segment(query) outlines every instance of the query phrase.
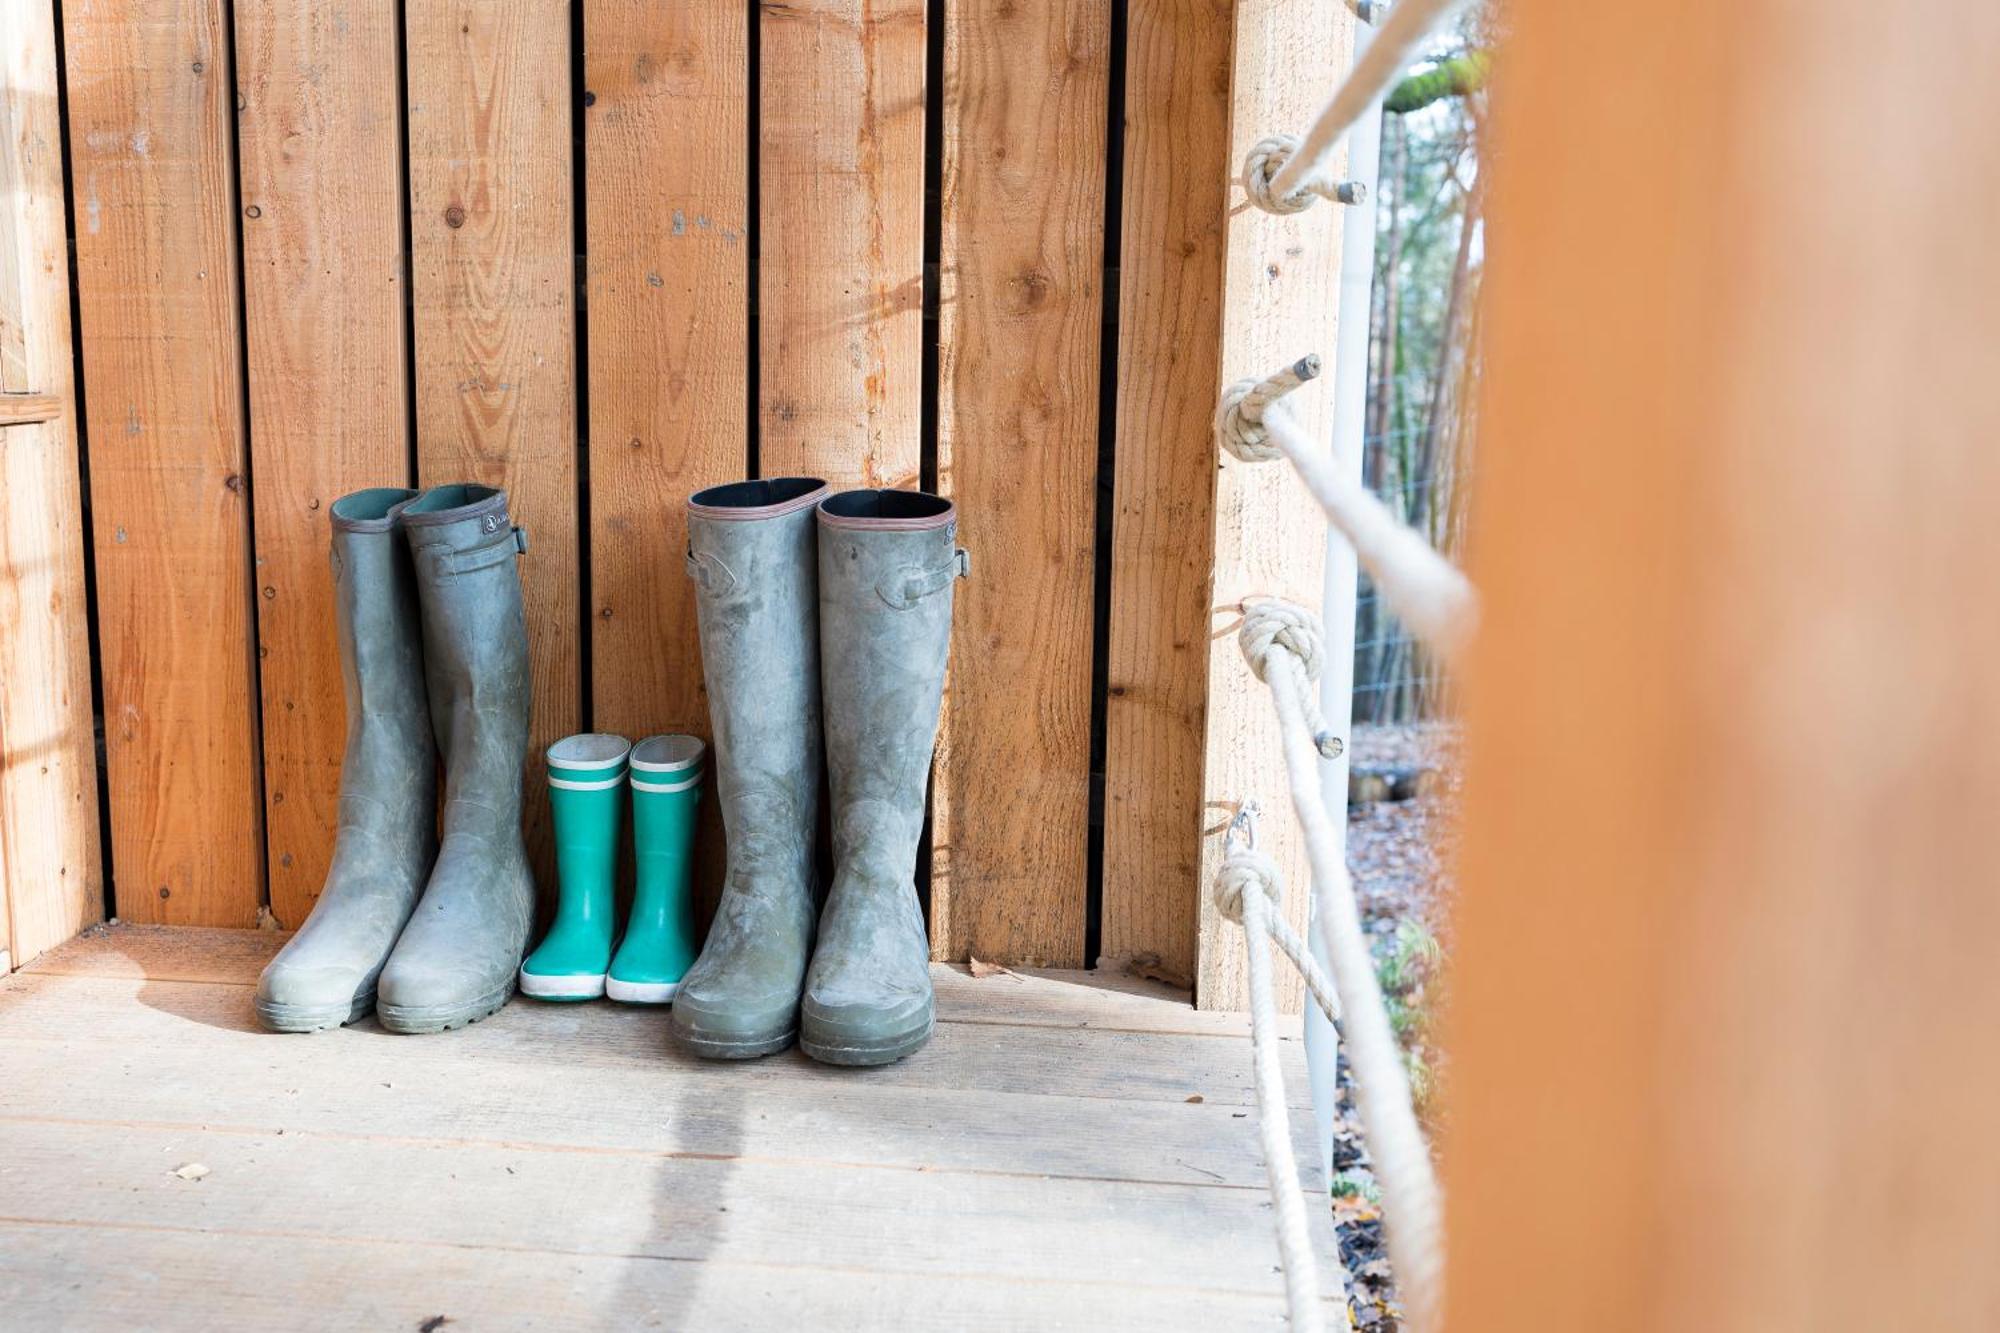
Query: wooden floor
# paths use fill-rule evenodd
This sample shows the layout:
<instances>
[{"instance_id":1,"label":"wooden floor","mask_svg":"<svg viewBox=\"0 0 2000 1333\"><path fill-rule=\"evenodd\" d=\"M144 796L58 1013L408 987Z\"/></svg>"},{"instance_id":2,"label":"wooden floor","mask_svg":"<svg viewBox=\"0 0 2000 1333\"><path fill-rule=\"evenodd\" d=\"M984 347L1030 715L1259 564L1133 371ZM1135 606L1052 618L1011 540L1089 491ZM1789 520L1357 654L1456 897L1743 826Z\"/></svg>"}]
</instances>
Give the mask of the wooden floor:
<instances>
[{"instance_id":1,"label":"wooden floor","mask_svg":"<svg viewBox=\"0 0 2000 1333\"><path fill-rule=\"evenodd\" d=\"M661 1328L1233 1328L1283 1323L1243 1019L1194 1011L1169 989L1077 972L982 977L939 967L940 1028L924 1052L882 1071L828 1070L794 1053L741 1065L701 1064L674 1050L659 1011L515 1002L487 1022L442 1036L392 1037L371 1023L311 1037L261 1034L250 1019L251 988L277 934L105 926L0 981L0 1324L9 1329L431 1328ZM1296 1024L1284 1045L1299 1158L1322 1199ZM1333 1298L1332 1225L1318 1207L1322 1289Z\"/></svg>"}]
</instances>

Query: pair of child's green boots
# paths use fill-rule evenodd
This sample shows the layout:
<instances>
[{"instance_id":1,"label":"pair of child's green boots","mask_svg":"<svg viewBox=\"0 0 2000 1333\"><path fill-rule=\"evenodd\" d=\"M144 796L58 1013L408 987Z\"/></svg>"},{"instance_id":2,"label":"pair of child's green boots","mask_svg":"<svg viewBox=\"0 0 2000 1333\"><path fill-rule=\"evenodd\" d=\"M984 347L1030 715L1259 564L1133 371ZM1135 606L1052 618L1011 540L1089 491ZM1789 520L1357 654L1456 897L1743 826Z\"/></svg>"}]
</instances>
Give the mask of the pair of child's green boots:
<instances>
[{"instance_id":1,"label":"pair of child's green boots","mask_svg":"<svg viewBox=\"0 0 2000 1333\"><path fill-rule=\"evenodd\" d=\"M669 1004L698 952L690 890L691 859L705 755L704 742L689 735L654 736L635 745L613 734L583 734L557 741L546 754L560 884L559 908L549 934L519 968L520 993L543 1000L584 1000L604 996L629 1003ZM629 921L614 956L615 888L622 817L628 787L633 811L635 885Z\"/></svg>"}]
</instances>

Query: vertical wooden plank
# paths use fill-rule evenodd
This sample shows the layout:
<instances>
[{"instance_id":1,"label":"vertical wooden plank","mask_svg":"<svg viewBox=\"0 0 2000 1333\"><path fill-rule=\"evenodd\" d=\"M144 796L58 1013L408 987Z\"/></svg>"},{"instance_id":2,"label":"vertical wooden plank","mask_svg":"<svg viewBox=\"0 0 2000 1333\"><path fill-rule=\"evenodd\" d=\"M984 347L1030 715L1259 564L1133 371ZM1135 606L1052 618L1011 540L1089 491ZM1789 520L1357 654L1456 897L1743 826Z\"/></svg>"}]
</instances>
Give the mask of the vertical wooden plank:
<instances>
[{"instance_id":1,"label":"vertical wooden plank","mask_svg":"<svg viewBox=\"0 0 2000 1333\"><path fill-rule=\"evenodd\" d=\"M925 25L924 0L803 0L760 7L760 459L762 475L819 475L840 486L915 486L920 476Z\"/></svg>"},{"instance_id":2,"label":"vertical wooden plank","mask_svg":"<svg viewBox=\"0 0 2000 1333\"><path fill-rule=\"evenodd\" d=\"M709 733L691 584L684 576L685 495L747 475L748 273L748 22L742 6L729 0L587 0L584 12L586 212L588 276L591 619L594 726L634 739L666 732ZM702 805L702 882L719 889L722 842L718 806L709 800Z\"/></svg>"},{"instance_id":3,"label":"vertical wooden plank","mask_svg":"<svg viewBox=\"0 0 2000 1333\"><path fill-rule=\"evenodd\" d=\"M945 706L934 800L931 940L940 958L981 957L1035 965L1073 965L1082 961L1086 889L1094 531L1110 8L1108 0L985 0L948 7L945 52L938 467L940 485L961 507L961 540L973 552L973 576L958 585L951 682Z\"/></svg>"},{"instance_id":4,"label":"vertical wooden plank","mask_svg":"<svg viewBox=\"0 0 2000 1333\"><path fill-rule=\"evenodd\" d=\"M1189 536L1212 532L1216 461L1211 439L1220 372L1225 188L1229 147L1229 77L1234 5L1230 0L1134 0L1128 19L1113 538L1106 747L1102 952L1109 960L1154 954L1165 970L1191 979L1195 973L1205 705L1209 649L1210 545Z\"/></svg>"},{"instance_id":5,"label":"vertical wooden plank","mask_svg":"<svg viewBox=\"0 0 2000 1333\"><path fill-rule=\"evenodd\" d=\"M1795 6L1762 0L1733 8L1726 31L1656 7L1526 1L1511 8L1496 101L1495 203L1475 555L1486 628L1467 675L1471 765L1451 1009L1451 1303L1465 1327L1760 1330L1853 1327L1991 1329L2000 1310L2000 1079L1992 1055L2000 1021L2000 824L2000 661L1999 384L1992 372L2000 262L1989 233L2000 204L2000 94L1978 54L2000 51L2000 9L1953 5L1903 24L1856 0L1829 0L1802 26ZM1895 1274L1892 1315L1866 1311L1865 1274ZM1524 1274L1572 1275L1523 1299Z\"/></svg>"},{"instance_id":6,"label":"vertical wooden plank","mask_svg":"<svg viewBox=\"0 0 2000 1333\"><path fill-rule=\"evenodd\" d=\"M742 156L747 134L747 23L741 6L724 0L587 1L585 12L588 302L589 332L593 685L596 726L634 738L666 731L708 731L690 584L680 568L687 535L681 499L697 489L743 477L747 466L747 175Z\"/></svg>"},{"instance_id":7,"label":"vertical wooden plank","mask_svg":"<svg viewBox=\"0 0 2000 1333\"><path fill-rule=\"evenodd\" d=\"M1323 201L1302 213L1277 217L1248 204L1240 183L1241 163L1256 141L1276 131L1302 133L1349 67L1354 19L1343 0L1237 0L1228 157L1217 173L1228 175L1220 380L1209 386L1211 404L1229 382L1263 376L1309 352L1332 353L1336 324L1341 234L1338 206ZM1208 599L1220 628L1245 597L1274 596L1317 608L1323 591L1325 518L1294 473L1284 463L1247 464L1219 456L1211 437L1207 456L1217 460L1211 586ZM1285 908L1295 927L1306 925L1310 880L1290 801L1270 692L1247 668L1234 633L1210 643L1204 738L1204 803L1207 827L1218 828L1229 804L1256 799L1267 814L1260 843L1283 867L1290 887ZM1242 1008L1248 1000L1241 929L1218 914L1210 890L1223 853L1220 833L1201 837L1196 899L1199 911L1197 1003L1206 1008ZM1322 387L1293 395L1287 405L1316 436L1329 437L1331 415L1327 392ZM1280 971L1280 999L1289 1010L1297 1007L1302 985L1288 969Z\"/></svg>"},{"instance_id":8,"label":"vertical wooden plank","mask_svg":"<svg viewBox=\"0 0 2000 1333\"><path fill-rule=\"evenodd\" d=\"M533 682L529 817L530 844L544 888L554 888L540 754L548 743L579 728L581 705L576 439L569 28L566 7L527 0L409 0L406 13L416 415L422 484L471 480L508 489L514 521L530 530L531 551L521 562Z\"/></svg>"},{"instance_id":9,"label":"vertical wooden plank","mask_svg":"<svg viewBox=\"0 0 2000 1333\"><path fill-rule=\"evenodd\" d=\"M0 56L0 229L0 292L7 293L4 320L19 385L60 399L61 415L45 422L0 428L0 956L0 973L30 960L103 916L103 895L87 634L84 560L54 19L50 0L9 0L5 7L11 40Z\"/></svg>"},{"instance_id":10,"label":"vertical wooden plank","mask_svg":"<svg viewBox=\"0 0 2000 1333\"><path fill-rule=\"evenodd\" d=\"M245 926L254 924L263 893L250 579L231 144L233 85L222 0L102 0L64 7L83 370L85 375L112 842L120 917L137 922Z\"/></svg>"},{"instance_id":11,"label":"vertical wooden plank","mask_svg":"<svg viewBox=\"0 0 2000 1333\"><path fill-rule=\"evenodd\" d=\"M345 727L327 559L329 505L342 494L361 487L406 484L408 475L401 240L402 199L397 17L392 7L355 0L237 0L236 16L246 337L252 448L270 906L281 925L298 927L317 898L330 858Z\"/></svg>"}]
</instances>

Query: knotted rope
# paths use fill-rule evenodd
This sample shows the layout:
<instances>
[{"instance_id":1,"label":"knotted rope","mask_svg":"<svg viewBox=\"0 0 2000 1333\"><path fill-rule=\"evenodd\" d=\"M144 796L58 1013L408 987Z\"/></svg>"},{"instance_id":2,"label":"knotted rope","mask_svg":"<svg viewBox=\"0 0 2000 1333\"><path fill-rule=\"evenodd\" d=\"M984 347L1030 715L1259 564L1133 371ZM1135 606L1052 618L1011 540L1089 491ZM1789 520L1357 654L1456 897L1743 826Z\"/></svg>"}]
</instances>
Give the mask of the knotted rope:
<instances>
[{"instance_id":1,"label":"knotted rope","mask_svg":"<svg viewBox=\"0 0 2000 1333\"><path fill-rule=\"evenodd\" d=\"M1444 1247L1441 1197L1429 1151L1415 1117L1406 1071L1383 1001L1353 890L1324 802L1313 735L1316 713L1311 671L1321 639L1316 619L1303 609L1283 602L1261 601L1247 605L1239 642L1253 669L1272 691L1295 813L1304 835L1314 886L1312 919L1331 967L1331 986L1278 913L1280 874L1270 857L1232 845L1239 823L1254 829L1254 806L1247 806L1232 824L1215 889L1218 910L1243 924L1248 948L1252 1029L1261 1138L1271 1182L1293 1327L1318 1329L1320 1316L1311 1256L1303 1231L1293 1231L1293 1204L1302 1212L1275 1050L1270 1043L1276 1019L1269 979L1269 943L1275 939L1298 966L1316 1000L1329 1017L1340 1016L1362 1121L1362 1135L1382 1190L1389 1251L1412 1330L1429 1333L1439 1325Z\"/></svg>"},{"instance_id":2,"label":"knotted rope","mask_svg":"<svg viewBox=\"0 0 2000 1333\"><path fill-rule=\"evenodd\" d=\"M1461 652L1477 624L1477 598L1464 576L1353 479L1336 468L1329 453L1313 441L1279 400L1319 374L1319 358L1309 355L1261 381L1241 380L1224 391L1216 420L1218 442L1233 458L1252 463L1287 457L1322 507L1331 525L1355 548L1358 558L1398 617L1447 664Z\"/></svg>"},{"instance_id":3,"label":"knotted rope","mask_svg":"<svg viewBox=\"0 0 2000 1333\"><path fill-rule=\"evenodd\" d=\"M1308 988L1324 1012L1338 1018L1339 1000L1330 980L1312 956L1304 938L1297 933L1276 909L1282 906L1283 889L1282 871L1273 859L1254 850L1254 820L1261 812L1252 801L1232 820L1231 833L1240 825L1252 830L1252 847L1226 857L1216 879L1215 898L1218 912L1226 919L1241 925L1244 919L1243 901L1247 892L1260 892L1273 910L1265 917L1267 934L1299 971Z\"/></svg>"},{"instance_id":4,"label":"knotted rope","mask_svg":"<svg viewBox=\"0 0 2000 1333\"><path fill-rule=\"evenodd\" d=\"M1295 135L1279 134L1260 140L1246 157L1241 183L1251 201L1266 212L1282 215L1299 213L1310 207L1315 197L1331 199L1346 204L1361 204L1368 198L1368 187L1360 181L1309 182L1299 187L1290 195L1280 196L1273 191L1273 180L1285 163L1299 150L1301 140Z\"/></svg>"},{"instance_id":5,"label":"knotted rope","mask_svg":"<svg viewBox=\"0 0 2000 1333\"><path fill-rule=\"evenodd\" d=\"M1245 462L1269 461L1283 456L1283 450L1272 441L1264 423L1266 409L1284 395L1321 374L1321 359L1316 355L1307 355L1264 380L1245 379L1237 382L1225 389L1218 413L1216 427L1221 444L1231 455Z\"/></svg>"},{"instance_id":6,"label":"knotted rope","mask_svg":"<svg viewBox=\"0 0 2000 1333\"><path fill-rule=\"evenodd\" d=\"M1274 653L1284 650L1297 660L1308 681L1317 681L1323 666L1323 635L1317 617L1290 603L1274 600L1244 601L1243 624L1239 632L1239 647L1257 679L1268 682L1267 665ZM1313 692L1304 700L1308 725L1312 732L1315 746L1324 759L1338 758L1344 749L1341 739L1326 725Z\"/></svg>"},{"instance_id":7,"label":"knotted rope","mask_svg":"<svg viewBox=\"0 0 2000 1333\"><path fill-rule=\"evenodd\" d=\"M1242 182L1253 205L1276 214L1296 213L1309 206L1314 197L1342 197L1328 175L1341 137L1366 110L1380 101L1425 37L1462 0L1398 0L1305 136L1274 135L1259 141L1246 158Z\"/></svg>"},{"instance_id":8,"label":"knotted rope","mask_svg":"<svg viewBox=\"0 0 2000 1333\"><path fill-rule=\"evenodd\" d=\"M1297 1333L1319 1333L1325 1327L1307 1214L1298 1179L1278 1049L1270 951L1274 923L1281 924L1282 876L1276 863L1255 848L1255 805L1238 812L1225 837L1225 856L1215 884L1216 905L1223 915L1243 925L1247 946L1254 1077L1260 1142L1272 1199L1291 1327ZM1245 836L1245 846L1236 846L1238 835Z\"/></svg>"}]
</instances>

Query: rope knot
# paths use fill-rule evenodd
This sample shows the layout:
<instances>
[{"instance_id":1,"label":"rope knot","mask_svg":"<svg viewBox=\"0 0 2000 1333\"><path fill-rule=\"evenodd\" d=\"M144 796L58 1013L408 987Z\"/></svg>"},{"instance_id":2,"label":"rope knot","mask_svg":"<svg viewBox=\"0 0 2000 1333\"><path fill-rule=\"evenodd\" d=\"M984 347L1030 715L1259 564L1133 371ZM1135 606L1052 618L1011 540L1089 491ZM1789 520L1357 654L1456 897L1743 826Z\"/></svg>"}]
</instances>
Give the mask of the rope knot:
<instances>
[{"instance_id":1,"label":"rope knot","mask_svg":"<svg viewBox=\"0 0 2000 1333\"><path fill-rule=\"evenodd\" d=\"M1282 873L1276 862L1266 854L1251 848L1231 851L1222 862L1215 885L1215 900L1218 911L1228 920L1242 924L1245 893L1260 893L1275 916L1282 902L1283 892Z\"/></svg>"},{"instance_id":2,"label":"rope knot","mask_svg":"<svg viewBox=\"0 0 2000 1333\"><path fill-rule=\"evenodd\" d=\"M1247 662L1260 680L1267 680L1267 668L1272 654L1281 650L1291 653L1299 662L1307 680L1316 680L1321 673L1324 653L1323 633L1318 618L1305 608L1278 599L1247 603L1243 608L1244 622L1239 634L1239 644Z\"/></svg>"},{"instance_id":3,"label":"rope knot","mask_svg":"<svg viewBox=\"0 0 2000 1333\"><path fill-rule=\"evenodd\" d=\"M1240 461L1255 463L1284 457L1283 448L1272 439L1265 420L1267 410L1281 398L1320 375L1322 363L1317 355L1308 355L1263 379L1245 379L1232 384L1223 392L1216 419L1216 432L1221 446Z\"/></svg>"},{"instance_id":4,"label":"rope knot","mask_svg":"<svg viewBox=\"0 0 2000 1333\"><path fill-rule=\"evenodd\" d=\"M1262 403L1251 398L1262 382L1255 379L1244 379L1231 385L1223 394L1216 424L1218 438L1224 449L1240 461L1250 463L1270 461L1282 457L1282 450L1272 441L1262 421Z\"/></svg>"},{"instance_id":5,"label":"rope knot","mask_svg":"<svg viewBox=\"0 0 2000 1333\"><path fill-rule=\"evenodd\" d=\"M1301 190L1281 198L1272 193L1272 180L1287 160L1297 152L1302 143L1298 135L1278 134L1261 140L1251 149L1245 160L1242 183L1247 196L1254 205L1269 213L1287 215L1302 212L1313 203L1313 194L1307 190Z\"/></svg>"}]
</instances>

